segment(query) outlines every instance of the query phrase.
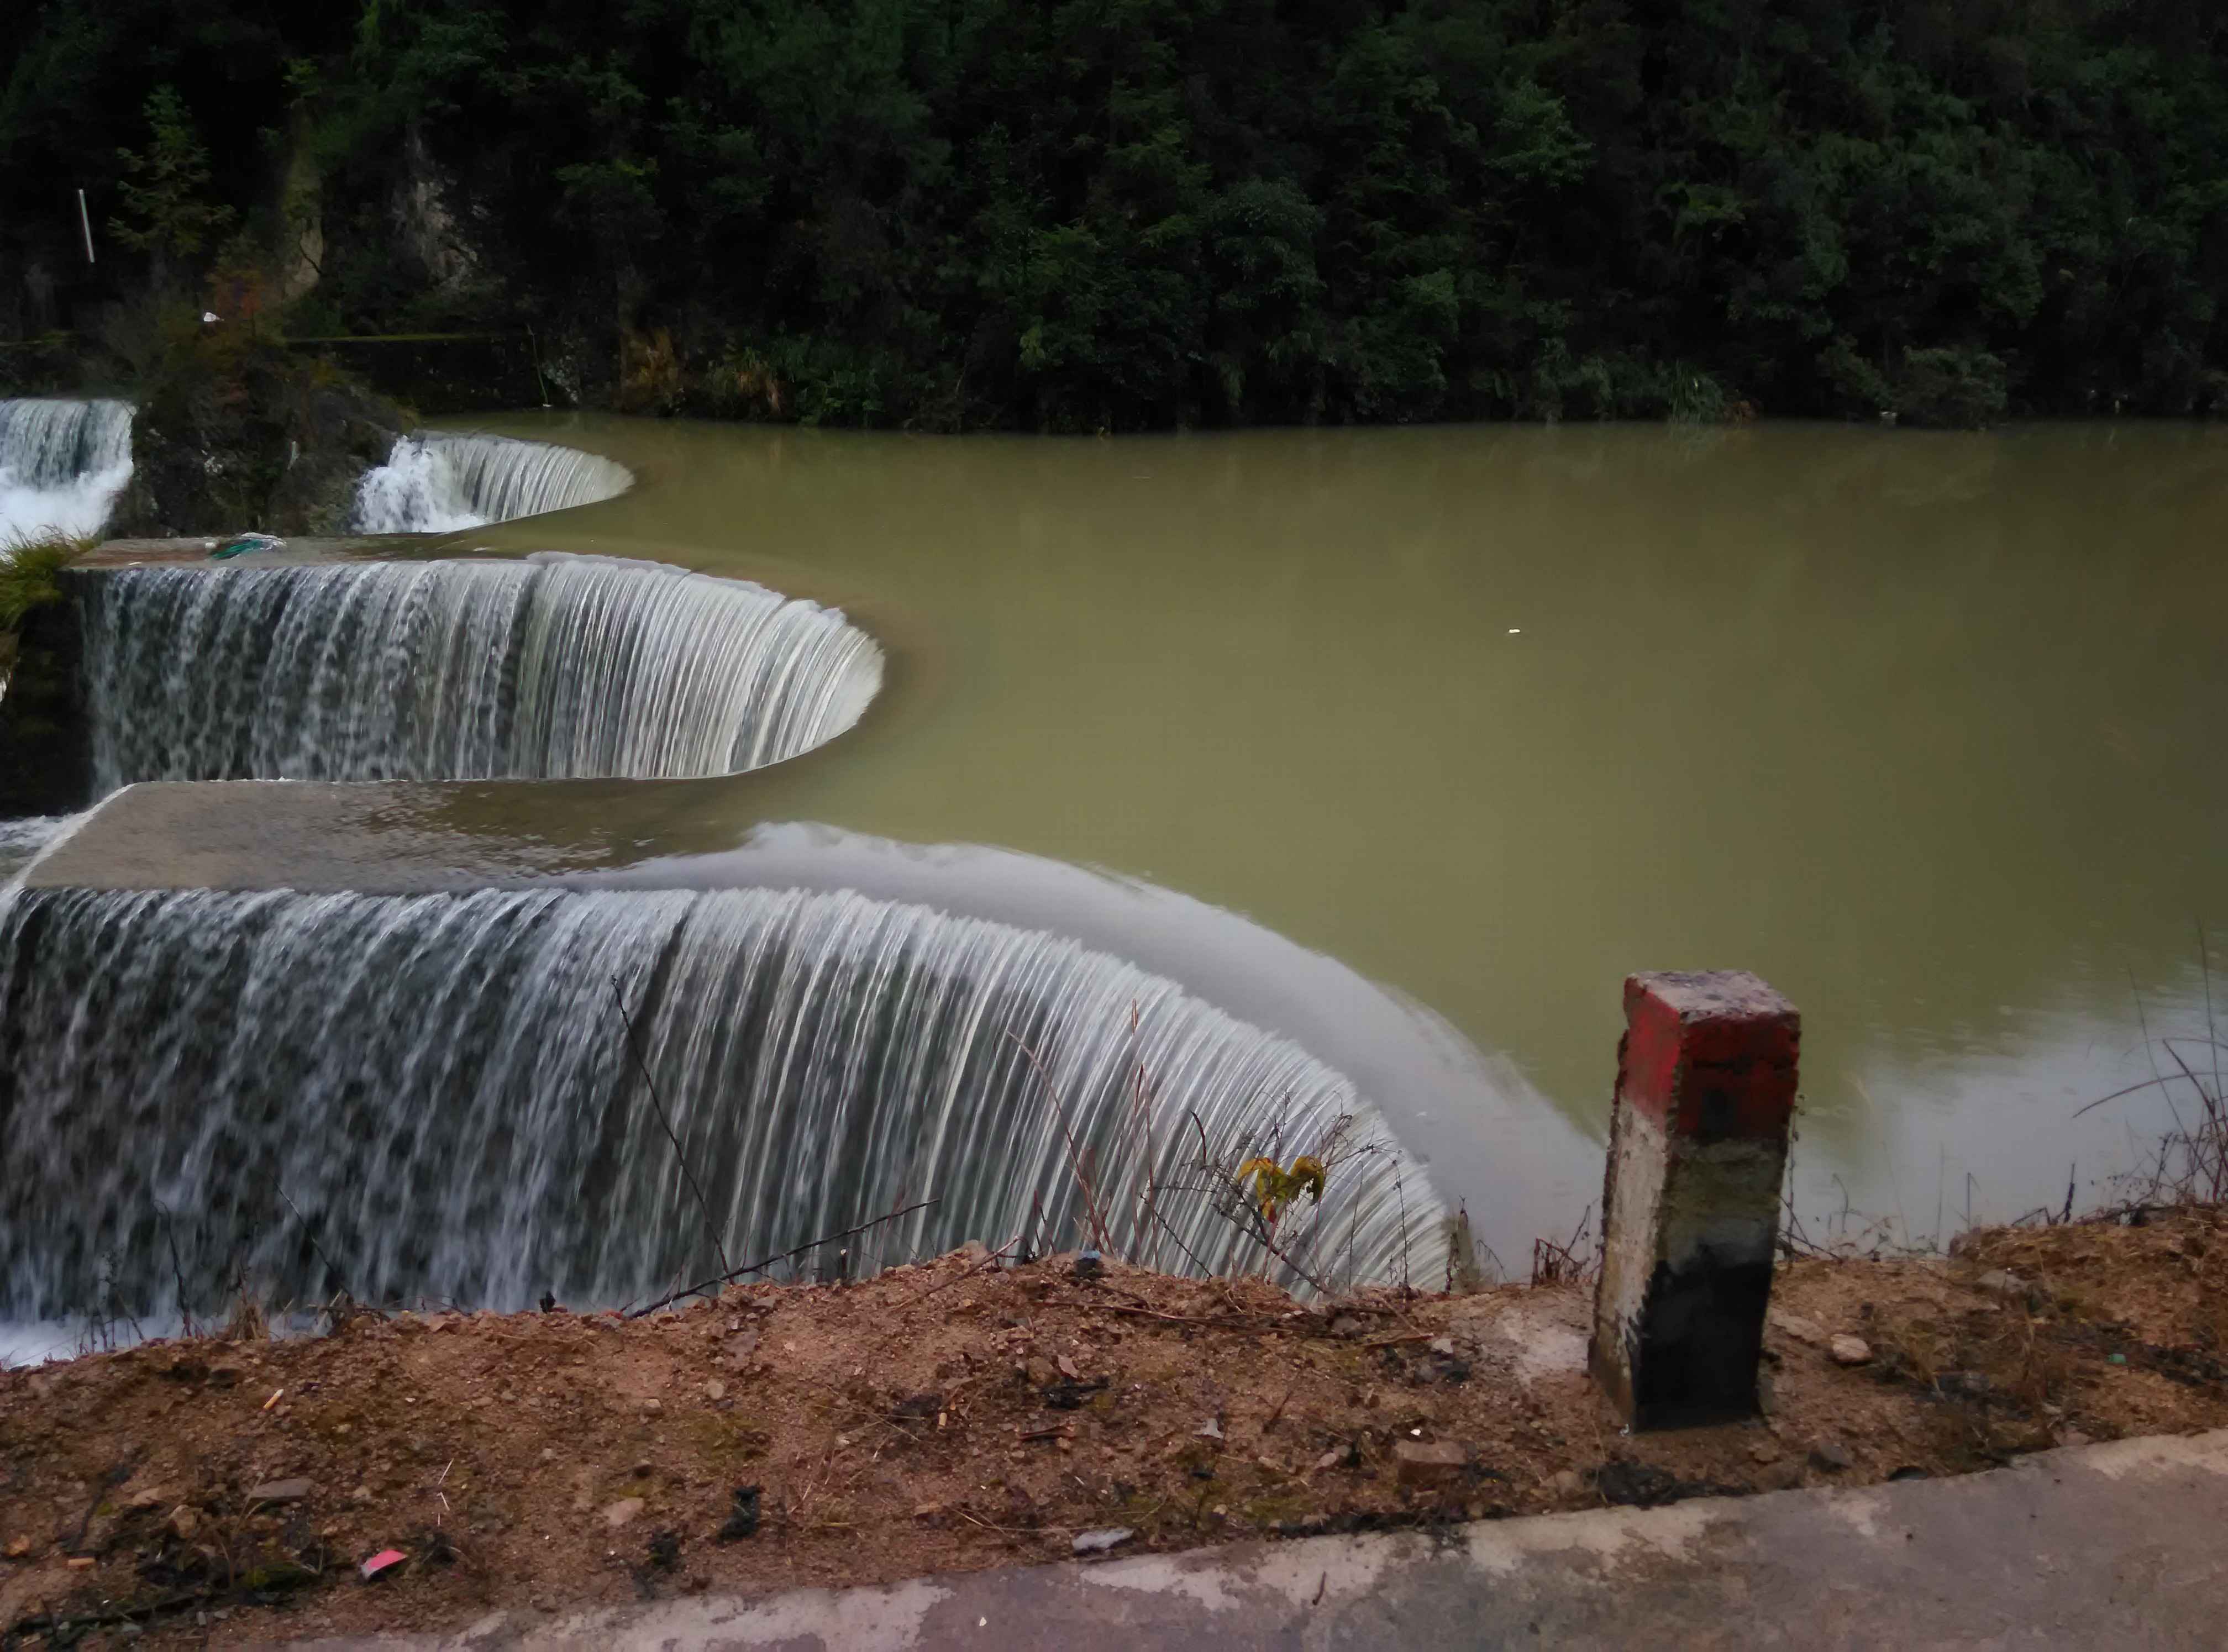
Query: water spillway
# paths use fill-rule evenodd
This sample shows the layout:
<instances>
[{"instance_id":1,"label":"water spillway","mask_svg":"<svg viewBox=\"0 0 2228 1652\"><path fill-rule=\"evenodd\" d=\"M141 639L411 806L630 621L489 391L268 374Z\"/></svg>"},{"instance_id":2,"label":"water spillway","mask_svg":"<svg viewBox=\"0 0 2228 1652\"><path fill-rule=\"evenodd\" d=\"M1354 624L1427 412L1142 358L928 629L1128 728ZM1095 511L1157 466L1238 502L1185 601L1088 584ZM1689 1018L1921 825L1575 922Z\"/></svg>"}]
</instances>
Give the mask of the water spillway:
<instances>
[{"instance_id":1,"label":"water spillway","mask_svg":"<svg viewBox=\"0 0 2228 1652\"><path fill-rule=\"evenodd\" d=\"M548 1289L569 1302L621 1303L715 1271L715 1246L658 1114L669 1119L728 1255L739 1264L933 1196L941 1201L851 1242L862 1261L938 1252L970 1238L1073 1245L1092 1206L1133 1249L1187 1271L1259 1265L1263 1255L1217 1207L1229 1184L1200 1171L1203 1143L1220 1160L1381 1143L1384 1131L1346 1079L1285 1041L1222 1015L1162 979L1055 936L837 892L491 892L411 897L27 889L0 899L0 1036L15 1053L0 1080L0 1317L46 1318L113 1307L144 1316L242 1275L283 1299L317 1299L343 1284L361 1295L519 1308ZM1324 1276L1385 1277L1409 1248L1427 1271L1437 1208L1422 1179L1380 1149L1334 1165L1325 1201L1284 1231ZM614 990L649 1074L637 1076ZM1149 1218L1138 1195L1148 1178L1160 1187Z\"/></svg>"},{"instance_id":2,"label":"water spillway","mask_svg":"<svg viewBox=\"0 0 2228 1652\"><path fill-rule=\"evenodd\" d=\"M519 561L336 564L317 567L119 569L81 580L86 712L99 790L145 779L695 777L759 767L812 748L855 723L880 685L881 651L838 612L750 585L640 562L538 554Z\"/></svg>"},{"instance_id":3,"label":"water spillway","mask_svg":"<svg viewBox=\"0 0 2228 1652\"><path fill-rule=\"evenodd\" d=\"M131 474L132 407L121 400L45 399L0 400L0 555L7 541L54 533L80 536L98 533Z\"/></svg>"},{"instance_id":4,"label":"water spillway","mask_svg":"<svg viewBox=\"0 0 2228 1652\"><path fill-rule=\"evenodd\" d=\"M612 460L554 444L491 436L424 432L398 438L386 463L368 471L359 482L350 528L358 533L451 532L581 505L616 496L632 484L631 472Z\"/></svg>"}]
</instances>

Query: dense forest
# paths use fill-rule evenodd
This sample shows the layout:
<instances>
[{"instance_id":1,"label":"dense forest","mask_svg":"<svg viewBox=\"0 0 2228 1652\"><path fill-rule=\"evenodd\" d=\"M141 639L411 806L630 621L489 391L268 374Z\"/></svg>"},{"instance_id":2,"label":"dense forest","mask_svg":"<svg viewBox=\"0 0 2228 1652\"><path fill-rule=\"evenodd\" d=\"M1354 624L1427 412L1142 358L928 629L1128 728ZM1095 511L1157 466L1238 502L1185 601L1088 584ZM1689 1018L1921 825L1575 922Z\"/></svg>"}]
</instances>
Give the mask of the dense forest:
<instances>
[{"instance_id":1,"label":"dense forest","mask_svg":"<svg viewBox=\"0 0 2228 1652\"><path fill-rule=\"evenodd\" d=\"M252 309L278 335L530 333L539 365L570 396L628 408L930 428L1115 429L1294 421L1821 415L1964 423L2029 413L2190 413L2228 407L2228 7L2188 0L16 0L0 68L0 355L17 380L78 341L123 336L152 299Z\"/></svg>"}]
</instances>

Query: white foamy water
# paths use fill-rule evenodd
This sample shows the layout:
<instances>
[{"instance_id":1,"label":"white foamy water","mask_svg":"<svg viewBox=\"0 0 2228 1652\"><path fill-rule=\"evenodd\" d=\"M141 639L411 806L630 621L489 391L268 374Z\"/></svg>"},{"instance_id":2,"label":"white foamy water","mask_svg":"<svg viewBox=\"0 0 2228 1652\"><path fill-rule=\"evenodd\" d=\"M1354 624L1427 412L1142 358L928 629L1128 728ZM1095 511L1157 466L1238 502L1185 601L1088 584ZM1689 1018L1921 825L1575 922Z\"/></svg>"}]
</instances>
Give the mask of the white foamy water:
<instances>
[{"instance_id":1,"label":"white foamy water","mask_svg":"<svg viewBox=\"0 0 2228 1652\"><path fill-rule=\"evenodd\" d=\"M65 830L86 818L84 813L63 816L0 818L0 887L4 887L35 858L45 847Z\"/></svg>"},{"instance_id":2,"label":"white foamy water","mask_svg":"<svg viewBox=\"0 0 2228 1652\"><path fill-rule=\"evenodd\" d=\"M13 1050L11 1128L0 1137L0 1312L26 1324L64 1316L173 1313L180 1276L212 1313L234 1269L266 1284L276 1301L320 1302L343 1284L370 1299L426 1298L515 1309L547 1288L569 1303L618 1303L719 1271L700 1209L659 1117L669 1117L729 1257L765 1257L932 1197L940 1201L858 1239L855 1266L1029 1234L1040 1250L1076 1244L1093 1194L1117 1243L1182 1271L1257 1270L1267 1258L1218 1206L1200 1153L1277 1156L1385 1138L1378 1117L1343 1073L1129 964L1057 936L842 893L759 890L390 895L29 890L0 897L0 1036ZM1340 1282L1428 1272L1440 1209L1413 1166L1397 1181L1388 1151L1338 1167L1322 1203L1282 1236ZM614 1000L615 983L656 1088L643 1085ZM1160 1190L1147 1226L1139 1194L1149 1170ZM1156 1127L1142 1139L1138 1073Z\"/></svg>"},{"instance_id":3,"label":"white foamy water","mask_svg":"<svg viewBox=\"0 0 2228 1652\"><path fill-rule=\"evenodd\" d=\"M103 576L86 594L87 706L99 791L146 779L700 777L763 766L818 746L855 722L880 686L883 655L874 641L833 611L740 580L713 579L651 563L539 554L520 561L440 561L204 571L129 568Z\"/></svg>"},{"instance_id":4,"label":"white foamy water","mask_svg":"<svg viewBox=\"0 0 2228 1652\"><path fill-rule=\"evenodd\" d=\"M419 432L398 439L387 462L367 471L358 484L351 530L362 533L451 532L615 497L632 484L632 474L614 461L557 445L497 437Z\"/></svg>"},{"instance_id":5,"label":"white foamy water","mask_svg":"<svg viewBox=\"0 0 2228 1652\"><path fill-rule=\"evenodd\" d=\"M0 542L57 533L74 536L99 533L131 472L131 433L133 410L128 403L110 400L19 399L0 400Z\"/></svg>"}]
</instances>

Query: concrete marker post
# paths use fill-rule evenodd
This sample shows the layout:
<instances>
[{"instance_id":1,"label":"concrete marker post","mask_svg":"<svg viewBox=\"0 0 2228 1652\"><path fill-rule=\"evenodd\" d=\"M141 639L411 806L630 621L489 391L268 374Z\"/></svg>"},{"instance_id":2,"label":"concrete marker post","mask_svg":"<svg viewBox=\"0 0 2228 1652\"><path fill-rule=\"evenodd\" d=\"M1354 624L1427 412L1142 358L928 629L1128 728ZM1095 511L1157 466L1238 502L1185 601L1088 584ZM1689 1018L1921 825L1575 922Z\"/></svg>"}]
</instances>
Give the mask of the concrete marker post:
<instances>
[{"instance_id":1,"label":"concrete marker post","mask_svg":"<svg viewBox=\"0 0 2228 1652\"><path fill-rule=\"evenodd\" d=\"M1590 1356L1594 1375L1636 1431L1702 1425L1747 1418L1757 1410L1757 1367L1772 1277L1783 1175L1796 1082L1801 1017L1793 1006L1759 978L1745 971L1636 973L1624 983L1627 1029L1621 1042L1604 1198L1604 1247Z\"/></svg>"}]
</instances>

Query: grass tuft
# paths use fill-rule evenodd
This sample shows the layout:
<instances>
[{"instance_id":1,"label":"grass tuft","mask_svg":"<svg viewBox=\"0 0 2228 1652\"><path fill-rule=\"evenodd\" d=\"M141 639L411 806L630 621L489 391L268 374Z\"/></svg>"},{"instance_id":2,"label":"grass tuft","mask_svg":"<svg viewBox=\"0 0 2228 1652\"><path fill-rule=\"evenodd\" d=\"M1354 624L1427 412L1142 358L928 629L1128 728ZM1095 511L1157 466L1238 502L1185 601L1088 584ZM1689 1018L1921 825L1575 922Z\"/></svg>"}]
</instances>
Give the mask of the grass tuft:
<instances>
[{"instance_id":1,"label":"grass tuft","mask_svg":"<svg viewBox=\"0 0 2228 1652\"><path fill-rule=\"evenodd\" d=\"M14 632L33 609L61 600L62 594L58 573L95 545L95 538L49 535L34 538L13 537L0 542L0 633Z\"/></svg>"}]
</instances>

